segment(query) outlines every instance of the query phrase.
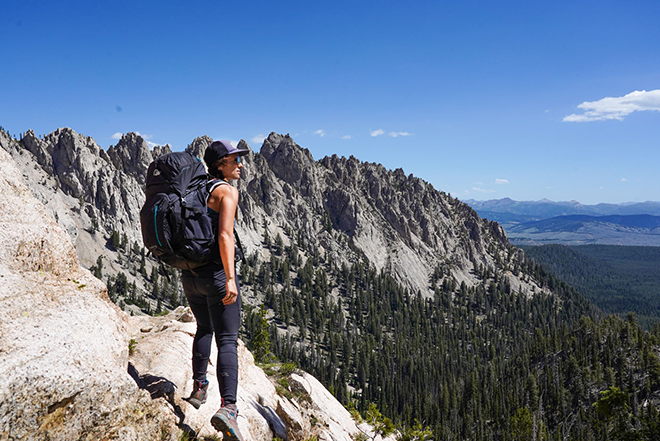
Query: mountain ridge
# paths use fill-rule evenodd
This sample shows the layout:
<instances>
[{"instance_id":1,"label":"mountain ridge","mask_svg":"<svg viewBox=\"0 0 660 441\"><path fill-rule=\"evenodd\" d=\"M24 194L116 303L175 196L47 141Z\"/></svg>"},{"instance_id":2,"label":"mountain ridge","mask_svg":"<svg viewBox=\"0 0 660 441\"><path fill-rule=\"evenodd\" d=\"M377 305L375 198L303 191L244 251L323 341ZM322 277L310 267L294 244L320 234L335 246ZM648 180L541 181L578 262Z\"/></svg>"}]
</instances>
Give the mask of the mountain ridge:
<instances>
[{"instance_id":1,"label":"mountain ridge","mask_svg":"<svg viewBox=\"0 0 660 441\"><path fill-rule=\"evenodd\" d=\"M517 201L510 198L494 199L494 200L479 201L470 199L463 201L480 213L507 213L525 216L538 216L536 220L563 215L583 214L588 215L624 215L643 214L660 215L660 201L626 202L618 204L607 203L589 204L583 204L577 201L552 201L546 198L536 201Z\"/></svg>"},{"instance_id":2,"label":"mountain ridge","mask_svg":"<svg viewBox=\"0 0 660 441\"><path fill-rule=\"evenodd\" d=\"M644 216L660 216L660 202L655 202L584 205L576 201L564 202L553 202L546 199L539 201L515 201L509 198L486 201L466 200L482 217L496 221L506 230L509 240L516 245L540 245L553 243L569 245L594 244L648 246L660 246L660 237L655 229L657 225L649 218L647 223L641 222ZM583 216L579 220L576 216Z\"/></svg>"},{"instance_id":3,"label":"mountain ridge","mask_svg":"<svg viewBox=\"0 0 660 441\"><path fill-rule=\"evenodd\" d=\"M323 234L323 219L331 212L330 222L344 235L342 243L351 238L378 268L408 275L398 279L416 291L429 292L429 275L451 254L463 262L454 268L456 280L473 284L475 280L469 271L458 270L479 255L483 264L492 265L494 257L488 255L483 238L497 242L500 249L506 249L506 235L497 224L483 221L466 205L434 189L431 185L400 170L390 171L379 165L364 163L354 158L326 157L316 162L308 150L297 145L290 136L271 133L265 140L261 150L246 159L244 178L236 183L241 193L240 216L248 224L247 243L258 249L265 227L272 236L285 235L285 226L302 232L303 239L317 244L321 238L334 258L346 262L337 239ZM40 139L30 130L16 143L6 133L0 141L29 170L29 159L23 158L25 150L30 152L46 174L38 178L28 179L28 184L47 207L55 205L50 194L37 184L38 180L56 179L54 185L63 191L59 205L75 205L69 198L79 199L79 207L71 207L78 220L69 222L68 228L75 242L81 234L86 242L93 242L86 231L91 231L96 221L107 238L113 230L128 237L129 242L140 242L139 211L143 198L144 177L150 160L170 150L167 145L150 151L145 141L137 134L127 134L106 152L90 138L63 127ZM187 150L199 157L212 139L202 136L192 141ZM96 248L93 254L79 256L86 267L91 267L100 251ZM279 225L262 226L267 216L275 216ZM459 224L446 221L456 214L466 221ZM55 219L68 217L62 208ZM437 212L427 214L427 207L437 207Z\"/></svg>"},{"instance_id":4,"label":"mountain ridge","mask_svg":"<svg viewBox=\"0 0 660 441\"><path fill-rule=\"evenodd\" d=\"M512 228L511 231L522 231L534 228L539 231L575 231L587 223L597 222L621 225L622 227L646 229L652 230L656 228L660 227L660 216L656 216L644 214L638 215L608 215L604 216L582 215L572 215L560 216L542 220L524 223Z\"/></svg>"}]
</instances>

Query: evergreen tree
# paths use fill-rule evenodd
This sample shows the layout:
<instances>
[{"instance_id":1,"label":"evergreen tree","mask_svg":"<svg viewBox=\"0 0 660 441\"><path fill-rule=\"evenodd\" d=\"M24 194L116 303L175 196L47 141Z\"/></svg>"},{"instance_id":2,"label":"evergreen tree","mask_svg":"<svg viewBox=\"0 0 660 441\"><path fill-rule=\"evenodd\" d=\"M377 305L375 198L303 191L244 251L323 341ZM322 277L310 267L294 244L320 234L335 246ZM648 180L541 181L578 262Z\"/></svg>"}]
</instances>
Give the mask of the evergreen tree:
<instances>
[{"instance_id":1,"label":"evergreen tree","mask_svg":"<svg viewBox=\"0 0 660 441\"><path fill-rule=\"evenodd\" d=\"M121 241L119 232L113 229L111 235L111 243L114 250L117 251L119 250Z\"/></svg>"},{"instance_id":2,"label":"evergreen tree","mask_svg":"<svg viewBox=\"0 0 660 441\"><path fill-rule=\"evenodd\" d=\"M262 304L259 310L256 314L252 313L252 325L250 343L250 349L254 356L256 362L261 363L267 362L272 358L270 337L268 320L266 318L267 311Z\"/></svg>"},{"instance_id":3,"label":"evergreen tree","mask_svg":"<svg viewBox=\"0 0 660 441\"><path fill-rule=\"evenodd\" d=\"M102 280L103 276L103 263L102 256L99 255L97 258L96 265L90 267L90 270L95 277L101 280Z\"/></svg>"}]
</instances>

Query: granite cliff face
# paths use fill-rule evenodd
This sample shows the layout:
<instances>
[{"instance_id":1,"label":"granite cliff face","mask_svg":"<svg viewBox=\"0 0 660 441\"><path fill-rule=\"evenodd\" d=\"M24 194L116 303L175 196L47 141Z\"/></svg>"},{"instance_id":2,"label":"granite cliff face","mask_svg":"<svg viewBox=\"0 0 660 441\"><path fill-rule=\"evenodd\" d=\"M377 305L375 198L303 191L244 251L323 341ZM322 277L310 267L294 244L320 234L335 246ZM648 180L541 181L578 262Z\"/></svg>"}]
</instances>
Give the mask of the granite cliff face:
<instances>
[{"instance_id":1,"label":"granite cliff face","mask_svg":"<svg viewBox=\"0 0 660 441\"><path fill-rule=\"evenodd\" d=\"M245 177L238 185L245 195L241 200L244 226L258 239L266 228L272 238L279 234L287 240L297 240L300 235L310 249L319 249L338 265L353 261L362 253L377 269L391 273L400 283L423 295L430 295L430 276L436 268L441 267L458 281L471 285L477 280L473 270L479 265L490 267L502 266L498 262L519 260L522 256L510 247L503 230L498 224L481 219L471 208L412 175L406 176L402 170L390 171L378 164L360 162L355 158L326 157L315 162L309 151L296 145L291 137L272 133L264 142L259 155L254 155L245 167ZM527 293L534 286L514 278L513 284ZM260 249L259 243L255 240L255 248Z\"/></svg>"},{"instance_id":2,"label":"granite cliff face","mask_svg":"<svg viewBox=\"0 0 660 441\"><path fill-rule=\"evenodd\" d=\"M102 260L106 274L110 275L125 272L128 276L128 281L144 291L148 290L148 281L126 267L110 243L113 232L126 238L129 243L141 242L139 226L139 211L144 199L143 185L146 169L153 155L142 138L134 134L125 135L117 144L106 151L98 146L93 139L76 133L72 129L64 128L38 138L32 131L26 132L20 140L14 140L5 131L0 131L0 146L11 155L21 170L24 181L34 195L56 221L66 230L74 244L80 263L88 269ZM169 146L154 149L159 154L169 151ZM151 270L151 262L147 261L147 270Z\"/></svg>"},{"instance_id":3,"label":"granite cliff face","mask_svg":"<svg viewBox=\"0 0 660 441\"><path fill-rule=\"evenodd\" d=\"M181 398L190 394L191 382L190 350L195 330L194 318L183 307L164 317L129 317L109 300L105 286L88 271L80 266L70 237L25 185L19 169L6 151L0 149L0 439L72 440L180 440L182 433L202 437L217 435L208 422L220 403L216 377L209 371L211 384L209 402L198 411ZM351 440L360 433L373 438L373 430L366 424L357 425L346 410L315 378L302 371L286 373L292 394L290 398L280 396L269 378L254 363L252 356L241 343L239 347L240 372L239 403L241 414L239 424L246 440L290 439ZM67 170L59 160L53 162L53 169Z\"/></svg>"},{"instance_id":4,"label":"granite cliff face","mask_svg":"<svg viewBox=\"0 0 660 441\"><path fill-rule=\"evenodd\" d=\"M120 139L116 146L112 146L108 149L107 153L116 169L135 178L143 187L145 183L145 173L149 165L154 158L145 140L135 133L129 133ZM170 146L167 146L168 151Z\"/></svg>"}]
</instances>

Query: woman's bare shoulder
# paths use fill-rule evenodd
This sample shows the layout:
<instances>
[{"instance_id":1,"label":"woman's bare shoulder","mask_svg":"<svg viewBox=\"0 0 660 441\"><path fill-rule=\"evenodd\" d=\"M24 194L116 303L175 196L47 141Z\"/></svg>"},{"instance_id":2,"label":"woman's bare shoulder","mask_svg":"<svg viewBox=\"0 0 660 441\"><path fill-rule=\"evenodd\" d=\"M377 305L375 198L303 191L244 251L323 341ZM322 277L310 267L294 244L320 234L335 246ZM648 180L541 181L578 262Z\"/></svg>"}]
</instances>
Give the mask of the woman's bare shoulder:
<instances>
[{"instance_id":1,"label":"woman's bare shoulder","mask_svg":"<svg viewBox=\"0 0 660 441\"><path fill-rule=\"evenodd\" d=\"M212 189L211 195L216 197L221 198L226 195L238 195L238 191L236 187L235 187L230 184L226 183L226 184L217 185Z\"/></svg>"}]
</instances>

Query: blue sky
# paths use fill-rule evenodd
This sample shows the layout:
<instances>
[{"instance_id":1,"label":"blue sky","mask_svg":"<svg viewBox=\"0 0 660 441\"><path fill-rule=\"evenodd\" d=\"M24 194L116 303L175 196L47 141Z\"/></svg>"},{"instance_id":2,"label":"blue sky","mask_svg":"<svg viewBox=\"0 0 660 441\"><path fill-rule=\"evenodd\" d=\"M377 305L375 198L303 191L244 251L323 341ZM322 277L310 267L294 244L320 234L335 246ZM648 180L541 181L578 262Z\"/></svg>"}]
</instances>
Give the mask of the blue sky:
<instances>
[{"instance_id":1,"label":"blue sky","mask_svg":"<svg viewBox=\"0 0 660 441\"><path fill-rule=\"evenodd\" d=\"M3 0L0 22L0 58L3 62L0 90L0 126L17 135L29 128L42 135L64 126L94 138L103 148L116 143L116 133L139 132L151 143L166 144L180 151L199 135L235 140L245 138L257 152L268 132L288 133L318 159L335 153L398 168L430 182L437 188L462 199L580 200L584 203L660 200L660 1L557 1L553 2L431 1L158 1L47 2Z\"/></svg>"}]
</instances>

